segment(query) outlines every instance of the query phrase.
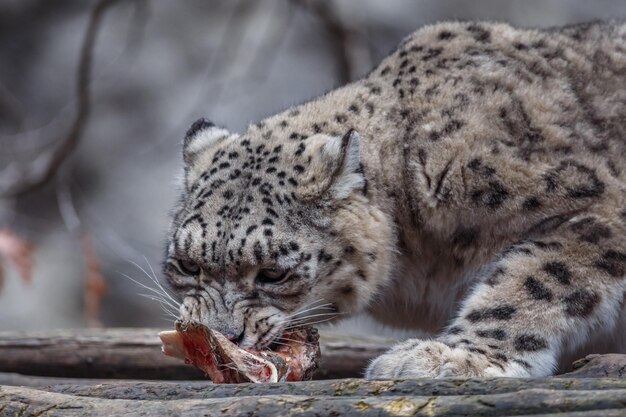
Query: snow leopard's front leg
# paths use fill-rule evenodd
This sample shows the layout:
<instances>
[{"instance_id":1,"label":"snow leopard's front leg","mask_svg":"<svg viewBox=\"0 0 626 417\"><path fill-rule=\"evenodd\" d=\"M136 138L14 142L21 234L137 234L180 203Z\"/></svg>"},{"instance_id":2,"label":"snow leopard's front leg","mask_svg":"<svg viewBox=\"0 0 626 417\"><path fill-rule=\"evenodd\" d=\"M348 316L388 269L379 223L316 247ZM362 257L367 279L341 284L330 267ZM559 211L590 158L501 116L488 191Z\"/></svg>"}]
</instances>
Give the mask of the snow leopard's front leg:
<instances>
[{"instance_id":1,"label":"snow leopard's front leg","mask_svg":"<svg viewBox=\"0 0 626 417\"><path fill-rule=\"evenodd\" d=\"M579 347L593 335L613 331L618 315L623 314L623 303L626 287L626 250L624 225L619 218L602 218L592 215L578 217L561 225L538 239L523 241L504 251L491 266L490 271L465 300L457 317L441 336L433 340L408 340L396 346L372 362L365 373L367 379L384 379L434 377L487 377L491 376L528 377L548 376L554 372L561 353Z\"/></svg>"}]
</instances>

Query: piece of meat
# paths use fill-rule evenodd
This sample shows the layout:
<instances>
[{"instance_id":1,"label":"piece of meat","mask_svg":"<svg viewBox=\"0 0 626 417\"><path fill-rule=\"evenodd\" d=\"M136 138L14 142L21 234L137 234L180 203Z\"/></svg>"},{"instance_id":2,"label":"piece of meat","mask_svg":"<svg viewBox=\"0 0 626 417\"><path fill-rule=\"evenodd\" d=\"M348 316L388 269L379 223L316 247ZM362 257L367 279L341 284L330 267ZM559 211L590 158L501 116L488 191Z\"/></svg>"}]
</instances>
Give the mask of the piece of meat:
<instances>
[{"instance_id":1,"label":"piece of meat","mask_svg":"<svg viewBox=\"0 0 626 417\"><path fill-rule=\"evenodd\" d=\"M175 331L166 331L159 333L162 343L162 350L166 355L180 358L202 370L215 383L268 382L299 381L311 379L318 364L320 353L317 330L311 327L303 327L286 331L282 337L283 342L275 350L251 351L240 348L218 332L196 323L183 324L177 321Z\"/></svg>"}]
</instances>

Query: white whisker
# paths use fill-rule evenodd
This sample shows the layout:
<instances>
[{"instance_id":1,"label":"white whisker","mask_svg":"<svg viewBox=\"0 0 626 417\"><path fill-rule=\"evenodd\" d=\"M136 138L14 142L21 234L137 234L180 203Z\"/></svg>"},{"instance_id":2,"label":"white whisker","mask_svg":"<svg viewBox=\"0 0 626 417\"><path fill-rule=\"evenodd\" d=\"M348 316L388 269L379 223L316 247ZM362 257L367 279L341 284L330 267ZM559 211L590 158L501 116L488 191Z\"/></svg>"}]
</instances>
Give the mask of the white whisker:
<instances>
[{"instance_id":1,"label":"white whisker","mask_svg":"<svg viewBox=\"0 0 626 417\"><path fill-rule=\"evenodd\" d=\"M156 274L154 277L147 273L147 271L142 267L138 264L132 260L128 260L132 264L145 274L152 281L153 281L162 292L163 296L164 295L173 302L177 304L179 304L171 295L167 293L167 292L163 287L158 281L158 279L156 279ZM152 272L154 273L149 263L146 257L146 261Z\"/></svg>"},{"instance_id":2,"label":"white whisker","mask_svg":"<svg viewBox=\"0 0 626 417\"><path fill-rule=\"evenodd\" d=\"M167 305L175 309L176 307L167 300L165 299L161 296L156 296L152 294L148 294L140 293L139 295L153 300L158 301Z\"/></svg>"},{"instance_id":3,"label":"white whisker","mask_svg":"<svg viewBox=\"0 0 626 417\"><path fill-rule=\"evenodd\" d=\"M305 345L314 345L314 343L308 342L301 340L294 339L282 337L279 337L278 340L285 341L302 344ZM291 344L284 344L288 346ZM279 343L275 341L274 341L274 343Z\"/></svg>"},{"instance_id":4,"label":"white whisker","mask_svg":"<svg viewBox=\"0 0 626 417\"><path fill-rule=\"evenodd\" d=\"M330 317L328 318L312 322L305 323L306 325L311 325L318 324L329 321L335 318L336 317ZM304 324L304 323L300 323L299 324L291 326L288 326L284 329L287 330L295 328L296 328Z\"/></svg>"},{"instance_id":5,"label":"white whisker","mask_svg":"<svg viewBox=\"0 0 626 417\"><path fill-rule=\"evenodd\" d=\"M315 300L311 302L309 302L303 305L302 308L305 308L319 302L323 301L323 298L322 298Z\"/></svg>"},{"instance_id":6,"label":"white whisker","mask_svg":"<svg viewBox=\"0 0 626 417\"><path fill-rule=\"evenodd\" d=\"M160 296L162 295L159 291L140 282L132 278L128 275L124 273L119 272L120 274L130 280L144 288Z\"/></svg>"},{"instance_id":7,"label":"white whisker","mask_svg":"<svg viewBox=\"0 0 626 417\"><path fill-rule=\"evenodd\" d=\"M155 283L163 292L170 300L176 304L180 304L176 299L172 297L168 291L163 286L159 281L154 270L151 265L146 256L144 254L144 259L150 270L152 274L152 279Z\"/></svg>"},{"instance_id":8,"label":"white whisker","mask_svg":"<svg viewBox=\"0 0 626 417\"><path fill-rule=\"evenodd\" d=\"M159 302L159 307L160 305L161 310L169 316L176 319L178 317L175 311L171 310L164 304L158 300L154 300Z\"/></svg>"},{"instance_id":9,"label":"white whisker","mask_svg":"<svg viewBox=\"0 0 626 417\"><path fill-rule=\"evenodd\" d=\"M175 299L159 282L155 272L147 258L143 256L146 263L150 271L150 274L141 266L137 263L131 260L127 260L149 278L149 279L154 285L154 287L141 282L124 273L119 272L121 275L130 280L144 289L148 290L149 294L138 294L141 296L151 300L157 302L165 315L162 319L170 322L175 321L179 318L179 314L180 302Z\"/></svg>"},{"instance_id":10,"label":"white whisker","mask_svg":"<svg viewBox=\"0 0 626 417\"><path fill-rule=\"evenodd\" d=\"M272 343L273 344L285 346L290 346L289 344L276 341L275 339Z\"/></svg>"},{"instance_id":11,"label":"white whisker","mask_svg":"<svg viewBox=\"0 0 626 417\"><path fill-rule=\"evenodd\" d=\"M178 317L172 313L168 311L166 311L162 309L165 313L165 317L167 317L171 320L173 318L175 322L178 318Z\"/></svg>"},{"instance_id":12,"label":"white whisker","mask_svg":"<svg viewBox=\"0 0 626 417\"><path fill-rule=\"evenodd\" d=\"M299 309L292 313L293 315L298 314L299 314L305 311L309 308L316 308L315 305L325 300L321 299L318 299L311 302L305 304L299 308ZM323 304L318 306L327 306L332 304L330 303L327 303Z\"/></svg>"},{"instance_id":13,"label":"white whisker","mask_svg":"<svg viewBox=\"0 0 626 417\"><path fill-rule=\"evenodd\" d=\"M119 272L121 275L132 281L143 288L148 290L152 292L160 297L164 295L156 289L148 286L134 279L128 275L124 273ZM179 303L175 302L178 307Z\"/></svg>"},{"instance_id":14,"label":"white whisker","mask_svg":"<svg viewBox=\"0 0 626 417\"><path fill-rule=\"evenodd\" d=\"M328 313L322 313L312 314L304 317L293 319L286 321L290 324L304 322L312 318L318 317L329 316L334 316L342 314L342 313L335 312L332 312Z\"/></svg>"},{"instance_id":15,"label":"white whisker","mask_svg":"<svg viewBox=\"0 0 626 417\"><path fill-rule=\"evenodd\" d=\"M313 307L286 316L287 318L294 317L301 315L307 312L318 310L334 310L333 306L332 308L330 303L327 304Z\"/></svg>"},{"instance_id":16,"label":"white whisker","mask_svg":"<svg viewBox=\"0 0 626 417\"><path fill-rule=\"evenodd\" d=\"M167 312L173 314L177 313L177 311L176 307L168 303L164 300L160 298L154 296L150 294L138 294L141 296L160 303L163 308L167 307L171 308L171 310L167 310Z\"/></svg>"}]
</instances>

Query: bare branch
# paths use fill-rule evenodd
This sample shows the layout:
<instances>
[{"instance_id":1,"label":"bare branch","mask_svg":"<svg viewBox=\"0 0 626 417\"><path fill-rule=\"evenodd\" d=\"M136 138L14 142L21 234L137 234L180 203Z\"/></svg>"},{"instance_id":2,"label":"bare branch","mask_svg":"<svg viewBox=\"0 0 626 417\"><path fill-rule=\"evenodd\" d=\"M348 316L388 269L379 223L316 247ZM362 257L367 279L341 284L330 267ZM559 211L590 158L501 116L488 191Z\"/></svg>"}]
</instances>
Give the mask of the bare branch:
<instances>
[{"instance_id":1,"label":"bare branch","mask_svg":"<svg viewBox=\"0 0 626 417\"><path fill-rule=\"evenodd\" d=\"M96 38L104 15L107 9L119 0L99 0L92 11L81 49L77 75L75 116L67 134L57 133L60 137L50 149L37 155L34 159L25 163L15 161L9 164L0 174L0 196L4 197L20 195L28 192L41 186L54 176L62 164L74 151L80 139L90 113L90 88L92 57Z\"/></svg>"},{"instance_id":2,"label":"bare branch","mask_svg":"<svg viewBox=\"0 0 626 417\"><path fill-rule=\"evenodd\" d=\"M22 124L24 120L24 111L22 103L4 86L0 84L0 112L3 118L13 123L18 129Z\"/></svg>"},{"instance_id":3,"label":"bare branch","mask_svg":"<svg viewBox=\"0 0 626 417\"><path fill-rule=\"evenodd\" d=\"M152 151L156 145L169 141L181 131L187 128L191 118L198 118L198 108L205 108L204 101L206 96L211 97L211 103L223 103L222 98L224 91L229 91L231 85L236 84L237 78L232 76L234 65L245 44L245 36L251 27L250 20L261 3L247 0L240 0L236 2L231 2L232 6L231 12L223 26L224 30L217 41L217 46L210 55L202 78L199 82L197 92L194 97L188 100L184 111L180 111L182 115L173 127L146 146L141 152ZM248 71L256 67L251 64Z\"/></svg>"},{"instance_id":4,"label":"bare branch","mask_svg":"<svg viewBox=\"0 0 626 417\"><path fill-rule=\"evenodd\" d=\"M350 48L350 39L353 35L351 30L346 26L329 2L325 0L291 0L292 3L304 8L314 14L323 24L328 34L331 38L331 44L336 61L338 65L338 72L339 82L343 84L347 83L351 80L354 73L354 66L351 59Z\"/></svg>"},{"instance_id":5,"label":"bare branch","mask_svg":"<svg viewBox=\"0 0 626 417\"><path fill-rule=\"evenodd\" d=\"M69 182L66 178L66 170L63 170L58 178L56 190L58 207L62 219L68 231L72 234L77 234L80 230L82 223L79 215L73 202L72 195Z\"/></svg>"},{"instance_id":6,"label":"bare branch","mask_svg":"<svg viewBox=\"0 0 626 417\"><path fill-rule=\"evenodd\" d=\"M251 62L246 72L259 81L265 80L271 71L272 66L276 61L276 57L281 50L281 46L287 37L285 35L291 23L295 9L292 2L284 3L280 0L275 3L275 9L272 14L273 19L267 26L262 41L258 47L254 58Z\"/></svg>"}]
</instances>

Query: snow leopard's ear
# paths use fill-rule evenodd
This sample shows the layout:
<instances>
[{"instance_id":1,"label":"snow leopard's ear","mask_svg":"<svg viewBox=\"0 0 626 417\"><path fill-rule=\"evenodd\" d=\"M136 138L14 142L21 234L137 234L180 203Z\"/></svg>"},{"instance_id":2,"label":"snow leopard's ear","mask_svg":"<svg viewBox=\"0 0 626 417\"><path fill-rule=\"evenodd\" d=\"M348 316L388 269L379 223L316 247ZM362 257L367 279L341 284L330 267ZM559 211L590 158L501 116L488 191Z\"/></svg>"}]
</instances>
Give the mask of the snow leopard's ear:
<instances>
[{"instance_id":1,"label":"snow leopard's ear","mask_svg":"<svg viewBox=\"0 0 626 417\"><path fill-rule=\"evenodd\" d=\"M324 137L324 143L318 148L319 154L312 162L309 185L300 191L303 198L319 197L331 200L341 200L346 198L355 191L359 190L365 193L367 184L363 171L360 152L361 138L355 130L350 129L344 136Z\"/></svg>"},{"instance_id":2,"label":"snow leopard's ear","mask_svg":"<svg viewBox=\"0 0 626 417\"><path fill-rule=\"evenodd\" d=\"M363 189L366 181L363 173L363 169L360 152L361 142L360 136L354 129L350 129L343 137L335 137L331 139L324 145L323 150L330 158L334 158L338 163L331 177L329 191L333 198L338 199L343 199L347 197L355 190Z\"/></svg>"},{"instance_id":3,"label":"snow leopard's ear","mask_svg":"<svg viewBox=\"0 0 626 417\"><path fill-rule=\"evenodd\" d=\"M193 123L186 133L183 144L183 157L186 164L188 164L193 161L194 157L201 152L209 148L229 136L230 132L228 130L219 127L207 119L201 118Z\"/></svg>"}]
</instances>

